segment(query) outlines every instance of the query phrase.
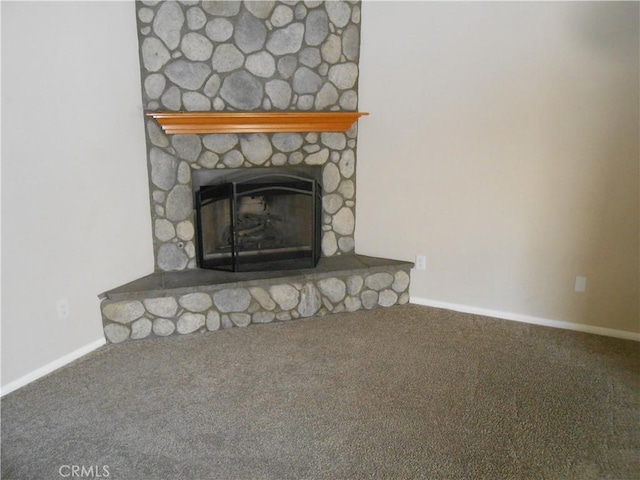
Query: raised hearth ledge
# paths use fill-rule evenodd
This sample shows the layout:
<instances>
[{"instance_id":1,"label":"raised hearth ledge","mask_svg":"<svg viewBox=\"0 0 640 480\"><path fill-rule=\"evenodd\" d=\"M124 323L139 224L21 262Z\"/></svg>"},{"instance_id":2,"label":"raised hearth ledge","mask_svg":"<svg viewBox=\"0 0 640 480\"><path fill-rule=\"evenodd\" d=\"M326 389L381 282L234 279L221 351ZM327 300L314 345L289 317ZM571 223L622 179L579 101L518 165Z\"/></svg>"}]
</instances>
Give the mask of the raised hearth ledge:
<instances>
[{"instance_id":1,"label":"raised hearth ledge","mask_svg":"<svg viewBox=\"0 0 640 480\"><path fill-rule=\"evenodd\" d=\"M370 115L366 112L221 112L150 112L145 115L156 120L166 134L198 134L231 133L281 133L304 132L346 132L360 116Z\"/></svg>"},{"instance_id":2,"label":"raised hearth ledge","mask_svg":"<svg viewBox=\"0 0 640 480\"><path fill-rule=\"evenodd\" d=\"M161 296L169 291L176 294L181 294L212 289L261 285L265 280L282 279L293 282L301 282L311 279L319 279L341 275L359 274L364 272L373 273L401 268L408 270L413 267L413 263L404 261L360 255L339 255L332 257L322 257L315 268L261 272L227 272L215 270L195 269L173 272L157 272L110 290L101 294L99 298L119 301L143 298L150 296Z\"/></svg>"}]
</instances>

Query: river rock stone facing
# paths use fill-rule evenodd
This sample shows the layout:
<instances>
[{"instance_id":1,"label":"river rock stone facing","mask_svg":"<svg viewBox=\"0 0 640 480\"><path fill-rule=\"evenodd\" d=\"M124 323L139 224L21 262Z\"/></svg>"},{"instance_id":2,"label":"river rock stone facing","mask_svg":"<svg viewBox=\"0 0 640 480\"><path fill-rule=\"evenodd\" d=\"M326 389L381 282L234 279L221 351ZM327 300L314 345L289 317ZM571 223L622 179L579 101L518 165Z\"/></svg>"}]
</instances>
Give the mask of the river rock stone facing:
<instances>
[{"instance_id":1,"label":"river rock stone facing","mask_svg":"<svg viewBox=\"0 0 640 480\"><path fill-rule=\"evenodd\" d=\"M250 282L236 282L237 286L227 287L210 285L174 290L165 290L160 297L155 291L143 292L135 291L130 295L122 295L136 298L106 298L101 305L104 331L107 342L116 343L156 336L178 335L275 322L345 312L404 304L408 301L408 272L411 264L397 261L395 265L350 271L339 271L334 274L320 273L301 276L258 280Z\"/></svg>"},{"instance_id":2,"label":"river rock stone facing","mask_svg":"<svg viewBox=\"0 0 640 480\"><path fill-rule=\"evenodd\" d=\"M180 2L169 0L161 2L140 2L136 7L139 37L143 102L144 110L195 111L289 111L304 110L327 111L356 110L360 30L360 5L358 1L198 1ZM355 167L357 147L357 130L355 126L346 133L299 134L257 134L165 135L153 120L145 122L149 147L150 195L156 271L172 271L196 268L194 256L178 232L178 223L194 226L193 197L190 169L239 168L314 165L322 166L323 189L325 214L322 245L323 256L353 254L355 215Z\"/></svg>"}]
</instances>

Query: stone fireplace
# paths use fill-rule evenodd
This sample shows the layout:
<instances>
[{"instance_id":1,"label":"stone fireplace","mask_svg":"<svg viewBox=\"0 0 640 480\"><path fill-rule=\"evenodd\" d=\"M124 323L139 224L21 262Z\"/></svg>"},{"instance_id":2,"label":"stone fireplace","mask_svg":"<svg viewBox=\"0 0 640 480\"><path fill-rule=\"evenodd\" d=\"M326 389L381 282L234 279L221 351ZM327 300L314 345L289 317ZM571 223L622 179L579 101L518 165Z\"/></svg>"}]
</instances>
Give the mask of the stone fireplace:
<instances>
[{"instance_id":1,"label":"stone fireplace","mask_svg":"<svg viewBox=\"0 0 640 480\"><path fill-rule=\"evenodd\" d=\"M203 112L226 115L223 127L214 131L188 126L173 134L151 117L145 120L148 155L149 185L155 267L155 273L103 294L102 310L105 334L109 342L200 331L385 306L407 302L410 263L355 255L357 122L336 129L321 123L309 128L270 129L257 122L249 129L238 120L247 112L269 113L280 122L276 114L309 113L309 117L357 111L361 1L142 1L136 2L143 105L146 112ZM197 237L196 194L203 178L237 171L262 172L284 168L316 168L319 188L317 236L319 264L295 271L285 266L262 272L217 272L198 269L198 251L205 239ZM276 218L252 217L253 227L247 219L245 233ZM247 213L256 206L244 206Z\"/></svg>"}]
</instances>

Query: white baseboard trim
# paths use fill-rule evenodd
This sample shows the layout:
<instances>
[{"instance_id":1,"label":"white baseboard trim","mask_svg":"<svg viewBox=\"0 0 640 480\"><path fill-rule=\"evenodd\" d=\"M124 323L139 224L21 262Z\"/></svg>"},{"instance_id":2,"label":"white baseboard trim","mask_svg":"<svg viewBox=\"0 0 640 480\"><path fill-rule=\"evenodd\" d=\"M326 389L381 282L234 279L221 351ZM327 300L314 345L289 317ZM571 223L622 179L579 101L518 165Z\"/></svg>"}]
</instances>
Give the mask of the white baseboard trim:
<instances>
[{"instance_id":1,"label":"white baseboard trim","mask_svg":"<svg viewBox=\"0 0 640 480\"><path fill-rule=\"evenodd\" d=\"M640 342L640 333L631 332L563 321L548 319L516 313L500 311L465 305L438 301L419 297L410 297L410 303L444 309L502 319L532 324L564 329L617 338L636 341Z\"/></svg>"},{"instance_id":2,"label":"white baseboard trim","mask_svg":"<svg viewBox=\"0 0 640 480\"><path fill-rule=\"evenodd\" d=\"M6 385L1 388L0 396L3 396L28 384L66 365L97 349L106 344L106 340L103 338L95 341L43 366L16 380Z\"/></svg>"}]
</instances>

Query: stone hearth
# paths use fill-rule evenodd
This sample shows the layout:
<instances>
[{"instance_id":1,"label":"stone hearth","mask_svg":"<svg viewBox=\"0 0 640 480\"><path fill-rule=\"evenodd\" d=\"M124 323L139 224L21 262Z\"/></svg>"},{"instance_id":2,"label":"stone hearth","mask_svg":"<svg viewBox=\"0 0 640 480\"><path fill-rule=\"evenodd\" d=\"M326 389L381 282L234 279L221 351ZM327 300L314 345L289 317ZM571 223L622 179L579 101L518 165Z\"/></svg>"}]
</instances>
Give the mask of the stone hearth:
<instances>
[{"instance_id":1,"label":"stone hearth","mask_svg":"<svg viewBox=\"0 0 640 480\"><path fill-rule=\"evenodd\" d=\"M104 329L107 340L113 343L150 337L210 331L234 327L244 327L250 324L289 320L407 303L411 263L356 255L322 258L317 268L288 271L235 273L207 270L193 270L182 272L156 273L104 293L102 305Z\"/></svg>"}]
</instances>

